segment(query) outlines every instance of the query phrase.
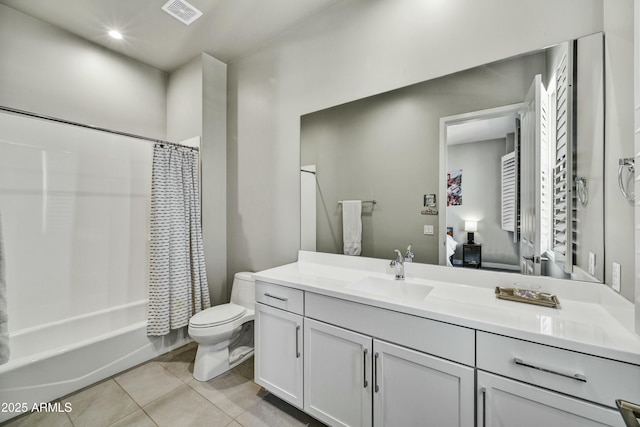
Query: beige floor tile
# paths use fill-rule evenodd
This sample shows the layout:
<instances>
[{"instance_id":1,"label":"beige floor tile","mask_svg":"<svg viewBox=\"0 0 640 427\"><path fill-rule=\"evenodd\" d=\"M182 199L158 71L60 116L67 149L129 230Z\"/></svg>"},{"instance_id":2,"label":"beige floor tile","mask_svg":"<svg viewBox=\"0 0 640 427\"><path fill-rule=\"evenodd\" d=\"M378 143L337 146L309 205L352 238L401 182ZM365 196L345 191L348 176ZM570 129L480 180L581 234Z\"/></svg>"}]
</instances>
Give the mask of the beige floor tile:
<instances>
[{"instance_id":1,"label":"beige floor tile","mask_svg":"<svg viewBox=\"0 0 640 427\"><path fill-rule=\"evenodd\" d=\"M115 381L142 407L167 393L183 385L183 382L168 371L158 362L148 362L124 373L115 377Z\"/></svg>"},{"instance_id":2,"label":"beige floor tile","mask_svg":"<svg viewBox=\"0 0 640 427\"><path fill-rule=\"evenodd\" d=\"M185 382L190 381L193 377L193 366L197 349L197 343L192 343L188 345L167 354L158 359L158 362L166 369L178 378Z\"/></svg>"},{"instance_id":3,"label":"beige floor tile","mask_svg":"<svg viewBox=\"0 0 640 427\"><path fill-rule=\"evenodd\" d=\"M237 417L235 420L245 427L290 427L309 426L322 427L324 425L301 411L281 400L263 391L261 391L262 399Z\"/></svg>"},{"instance_id":4,"label":"beige floor tile","mask_svg":"<svg viewBox=\"0 0 640 427\"><path fill-rule=\"evenodd\" d=\"M52 427L74 427L70 419L66 413L52 412L36 412L18 417L4 424L5 427L39 427L43 426Z\"/></svg>"},{"instance_id":5,"label":"beige floor tile","mask_svg":"<svg viewBox=\"0 0 640 427\"><path fill-rule=\"evenodd\" d=\"M195 351L197 348L197 343L192 341L192 342L188 344L173 350L157 357L153 360L160 362L165 362L169 361L174 358L181 353L188 351Z\"/></svg>"},{"instance_id":6,"label":"beige floor tile","mask_svg":"<svg viewBox=\"0 0 640 427\"><path fill-rule=\"evenodd\" d=\"M236 421L235 420L231 422L231 423L224 427L244 427Z\"/></svg>"},{"instance_id":7,"label":"beige floor tile","mask_svg":"<svg viewBox=\"0 0 640 427\"><path fill-rule=\"evenodd\" d=\"M110 426L111 427L155 427L157 426L147 415L141 408L135 412L120 420Z\"/></svg>"},{"instance_id":8,"label":"beige floor tile","mask_svg":"<svg viewBox=\"0 0 640 427\"><path fill-rule=\"evenodd\" d=\"M88 388L61 400L65 403L67 402L71 403L72 409L68 416L76 427L81 427L85 426L94 427L107 426L136 411L140 408L135 402L114 380L110 379Z\"/></svg>"},{"instance_id":9,"label":"beige floor tile","mask_svg":"<svg viewBox=\"0 0 640 427\"><path fill-rule=\"evenodd\" d=\"M143 408L145 411L158 426L180 427L199 426L223 427L230 423L232 419L218 408L185 384L181 387L176 389L151 403Z\"/></svg>"},{"instance_id":10,"label":"beige floor tile","mask_svg":"<svg viewBox=\"0 0 640 427\"><path fill-rule=\"evenodd\" d=\"M251 381L233 371L229 371L207 382L200 382L193 379L187 384L211 402L217 406L230 416L234 418L261 400L259 393L261 388Z\"/></svg>"},{"instance_id":11,"label":"beige floor tile","mask_svg":"<svg viewBox=\"0 0 640 427\"><path fill-rule=\"evenodd\" d=\"M234 368L233 367L233 372L244 377L252 381L254 380L254 357L250 358Z\"/></svg>"}]
</instances>

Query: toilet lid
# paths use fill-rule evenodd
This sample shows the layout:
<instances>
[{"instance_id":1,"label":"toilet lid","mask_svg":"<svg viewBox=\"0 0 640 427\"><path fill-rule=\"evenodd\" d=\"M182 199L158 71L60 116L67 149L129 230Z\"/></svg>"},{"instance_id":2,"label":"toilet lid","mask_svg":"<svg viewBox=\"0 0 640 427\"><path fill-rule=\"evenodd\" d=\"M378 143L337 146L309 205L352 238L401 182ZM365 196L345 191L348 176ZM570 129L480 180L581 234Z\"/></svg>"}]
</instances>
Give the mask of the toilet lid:
<instances>
[{"instance_id":1,"label":"toilet lid","mask_svg":"<svg viewBox=\"0 0 640 427\"><path fill-rule=\"evenodd\" d=\"M223 324L231 322L243 316L247 310L245 307L231 303L227 303L209 308L202 311L191 317L189 322L191 327L209 327Z\"/></svg>"}]
</instances>

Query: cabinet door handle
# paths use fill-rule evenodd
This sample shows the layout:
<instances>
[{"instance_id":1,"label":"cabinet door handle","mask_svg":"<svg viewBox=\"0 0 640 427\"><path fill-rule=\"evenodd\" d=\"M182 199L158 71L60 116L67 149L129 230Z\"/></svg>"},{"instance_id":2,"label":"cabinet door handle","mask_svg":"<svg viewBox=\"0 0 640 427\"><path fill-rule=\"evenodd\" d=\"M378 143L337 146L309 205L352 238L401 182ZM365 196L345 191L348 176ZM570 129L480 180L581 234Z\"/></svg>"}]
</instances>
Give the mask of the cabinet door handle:
<instances>
[{"instance_id":1,"label":"cabinet door handle","mask_svg":"<svg viewBox=\"0 0 640 427\"><path fill-rule=\"evenodd\" d=\"M485 427L486 425L486 388L484 387L481 388L482 398L482 426Z\"/></svg>"},{"instance_id":2,"label":"cabinet door handle","mask_svg":"<svg viewBox=\"0 0 640 427\"><path fill-rule=\"evenodd\" d=\"M544 372L572 379L583 382L587 382L586 376L577 373L572 375L563 373L548 369L533 365L525 362L519 358L514 358L514 363L517 365L534 369Z\"/></svg>"},{"instance_id":3,"label":"cabinet door handle","mask_svg":"<svg viewBox=\"0 0 640 427\"><path fill-rule=\"evenodd\" d=\"M299 344L299 332L301 327L298 324L296 327L296 335L295 339L296 351L296 358L298 358L300 357Z\"/></svg>"},{"instance_id":4,"label":"cabinet door handle","mask_svg":"<svg viewBox=\"0 0 640 427\"><path fill-rule=\"evenodd\" d=\"M283 297L276 296L269 293L264 293L265 296L271 298L272 298L285 302L288 300L287 298Z\"/></svg>"},{"instance_id":5,"label":"cabinet door handle","mask_svg":"<svg viewBox=\"0 0 640 427\"><path fill-rule=\"evenodd\" d=\"M378 380L378 375L377 370L378 372L378 365L379 353L376 352L374 355L374 367L373 371L374 375L374 392L378 392L379 391Z\"/></svg>"},{"instance_id":6,"label":"cabinet door handle","mask_svg":"<svg viewBox=\"0 0 640 427\"><path fill-rule=\"evenodd\" d=\"M367 361L368 350L366 347L363 352L363 384L364 388L368 388L367 375L366 363Z\"/></svg>"}]
</instances>

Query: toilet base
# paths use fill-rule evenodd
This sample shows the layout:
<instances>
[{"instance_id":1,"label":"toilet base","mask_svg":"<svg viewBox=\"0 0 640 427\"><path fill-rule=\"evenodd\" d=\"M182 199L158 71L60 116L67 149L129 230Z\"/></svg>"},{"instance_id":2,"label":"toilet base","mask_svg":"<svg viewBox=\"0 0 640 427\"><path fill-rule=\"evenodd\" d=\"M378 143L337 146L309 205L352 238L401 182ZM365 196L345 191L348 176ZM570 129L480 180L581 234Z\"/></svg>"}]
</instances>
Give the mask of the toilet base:
<instances>
[{"instance_id":1,"label":"toilet base","mask_svg":"<svg viewBox=\"0 0 640 427\"><path fill-rule=\"evenodd\" d=\"M196 380L204 382L222 374L233 368L254 355L253 338L253 320L243 326L242 333L231 342L212 344L199 344L196 355L194 366L193 375Z\"/></svg>"}]
</instances>

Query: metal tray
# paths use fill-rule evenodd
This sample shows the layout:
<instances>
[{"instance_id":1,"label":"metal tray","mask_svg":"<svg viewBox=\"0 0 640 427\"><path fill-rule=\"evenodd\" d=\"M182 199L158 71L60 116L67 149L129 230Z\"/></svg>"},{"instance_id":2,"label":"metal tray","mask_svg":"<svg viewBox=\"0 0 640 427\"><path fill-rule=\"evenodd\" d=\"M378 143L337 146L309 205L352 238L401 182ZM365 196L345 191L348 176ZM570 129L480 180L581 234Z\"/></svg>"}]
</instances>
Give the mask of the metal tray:
<instances>
[{"instance_id":1,"label":"metal tray","mask_svg":"<svg viewBox=\"0 0 640 427\"><path fill-rule=\"evenodd\" d=\"M534 292L539 298L527 298L518 296L514 294L514 288L495 287L495 291L496 297L502 299L519 302L537 305L548 307L555 308L559 305L559 301L556 295L542 292Z\"/></svg>"}]
</instances>

